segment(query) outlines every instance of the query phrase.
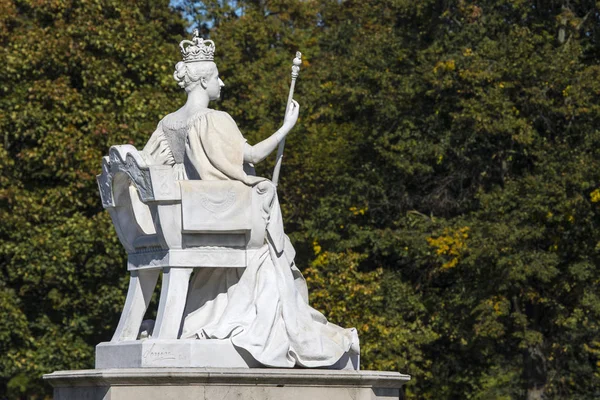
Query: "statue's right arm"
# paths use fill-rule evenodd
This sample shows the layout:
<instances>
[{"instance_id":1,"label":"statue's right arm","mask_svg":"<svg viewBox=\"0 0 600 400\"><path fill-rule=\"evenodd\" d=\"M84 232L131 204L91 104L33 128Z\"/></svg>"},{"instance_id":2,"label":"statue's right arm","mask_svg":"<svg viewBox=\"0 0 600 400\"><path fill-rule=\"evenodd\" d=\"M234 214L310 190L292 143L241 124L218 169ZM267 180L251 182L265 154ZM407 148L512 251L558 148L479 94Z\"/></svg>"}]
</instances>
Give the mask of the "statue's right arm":
<instances>
[{"instance_id":1,"label":"statue's right arm","mask_svg":"<svg viewBox=\"0 0 600 400\"><path fill-rule=\"evenodd\" d=\"M278 145L287 135L294 126L298 118L299 106L295 100L292 100L292 104L287 111L282 127L268 138L252 146L246 142L244 145L244 162L255 164L265 159Z\"/></svg>"},{"instance_id":2,"label":"statue's right arm","mask_svg":"<svg viewBox=\"0 0 600 400\"><path fill-rule=\"evenodd\" d=\"M253 146L247 143L247 141L244 145L244 162L249 163L255 164L265 159L278 145L285 136L285 133L281 132L281 129L280 129L268 138L258 143Z\"/></svg>"}]
</instances>

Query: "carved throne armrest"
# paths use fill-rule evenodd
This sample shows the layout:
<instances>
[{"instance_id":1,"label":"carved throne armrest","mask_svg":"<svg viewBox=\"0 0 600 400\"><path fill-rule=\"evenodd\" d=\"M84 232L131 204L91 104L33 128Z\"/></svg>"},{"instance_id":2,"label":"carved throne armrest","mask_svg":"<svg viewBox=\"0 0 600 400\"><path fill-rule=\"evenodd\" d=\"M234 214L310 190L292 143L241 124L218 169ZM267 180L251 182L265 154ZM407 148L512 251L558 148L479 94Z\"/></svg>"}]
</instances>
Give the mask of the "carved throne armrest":
<instances>
[{"instance_id":1,"label":"carved throne armrest","mask_svg":"<svg viewBox=\"0 0 600 400\"><path fill-rule=\"evenodd\" d=\"M156 211L152 206L154 198L151 175L151 167L147 166L145 162L135 147L130 145L111 146L108 156L103 158L101 175L96 176L103 207L107 209L110 214L118 236L128 253L133 253L145 248L157 248L161 246L155 227Z\"/></svg>"},{"instance_id":2,"label":"carved throne armrest","mask_svg":"<svg viewBox=\"0 0 600 400\"><path fill-rule=\"evenodd\" d=\"M103 206L109 211L119 238L129 255L128 269L133 270L171 266L182 267L245 267L252 253L264 245L269 213L275 193L275 186L266 180L252 187L237 181L227 181L177 180L173 167L147 165L137 150L132 145L111 146L108 156L103 159L102 174L97 177Z\"/></svg>"}]
</instances>

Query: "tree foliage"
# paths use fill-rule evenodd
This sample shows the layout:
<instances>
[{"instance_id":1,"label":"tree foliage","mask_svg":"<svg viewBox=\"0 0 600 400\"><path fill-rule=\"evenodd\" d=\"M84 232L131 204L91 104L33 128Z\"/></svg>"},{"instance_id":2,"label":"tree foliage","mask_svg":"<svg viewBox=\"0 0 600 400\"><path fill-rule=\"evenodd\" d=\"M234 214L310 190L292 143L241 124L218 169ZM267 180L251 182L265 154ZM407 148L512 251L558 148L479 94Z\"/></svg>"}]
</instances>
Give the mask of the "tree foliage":
<instances>
[{"instance_id":1,"label":"tree foliage","mask_svg":"<svg viewBox=\"0 0 600 400\"><path fill-rule=\"evenodd\" d=\"M288 81L283 66L298 48L306 55L295 95L302 106L300 126L288 140L280 190L288 229L303 260L313 289L312 302L341 325L355 324L363 341L363 363L371 368L395 368L415 375L405 394L410 398L588 398L598 388L598 282L600 172L597 153L599 112L598 9L594 1L377 1L276 1L204 2L196 20L218 44L221 70L229 86L229 97L220 106L233 113L249 138L258 141L280 124ZM199 3L188 2L188 11ZM261 171L269 175L270 164Z\"/></svg>"},{"instance_id":2,"label":"tree foliage","mask_svg":"<svg viewBox=\"0 0 600 400\"><path fill-rule=\"evenodd\" d=\"M373 2L322 0L211 0L178 2L180 10L216 42L219 71L227 87L219 107L232 115L250 142L260 141L279 127L285 110L291 61L296 50L304 52L295 98L301 103L301 119L288 140L279 190L286 225L311 289L311 302L335 323L360 330L363 367L397 370L414 375L405 392L410 399L582 399L597 396L600 385L600 258L600 131L599 8L594 0L451 0L384 0ZM183 101L170 78L185 24L166 2L125 6L106 0L82 4L67 2L1 2L0 39L3 43L1 79L0 214L0 311L0 394L39 392L41 373L92 365L93 345L110 337L123 302L125 280L124 253L114 235L108 216L100 208L94 181L103 154L111 143L132 143L141 148L158 119ZM271 176L272 158L258 166L260 175Z\"/></svg>"},{"instance_id":3,"label":"tree foliage","mask_svg":"<svg viewBox=\"0 0 600 400\"><path fill-rule=\"evenodd\" d=\"M0 397L16 398L45 391L40 375L56 370L93 367L94 345L110 338L122 306L127 282L124 252L115 235L110 218L99 205L95 174L99 173L99 162L112 143L143 143L157 120L181 100L171 82L170 74L178 56L175 45L184 33L183 18L168 7L168 2L137 2L125 4L117 1L57 1L47 2L2 0L0 4L0 64L0 128L3 140L0 144L0 352Z\"/></svg>"}]
</instances>

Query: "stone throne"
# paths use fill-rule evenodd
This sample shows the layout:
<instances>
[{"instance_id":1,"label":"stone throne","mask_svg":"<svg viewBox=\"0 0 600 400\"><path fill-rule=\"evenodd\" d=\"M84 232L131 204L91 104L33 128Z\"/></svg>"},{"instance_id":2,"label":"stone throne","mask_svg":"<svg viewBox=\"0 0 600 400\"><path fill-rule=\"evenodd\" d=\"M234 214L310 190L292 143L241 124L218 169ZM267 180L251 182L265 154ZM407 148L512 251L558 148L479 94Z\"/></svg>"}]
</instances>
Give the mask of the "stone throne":
<instances>
[{"instance_id":1,"label":"stone throne","mask_svg":"<svg viewBox=\"0 0 600 400\"><path fill-rule=\"evenodd\" d=\"M129 287L124 307L118 325L111 341L99 344L96 349L96 368L124 368L165 366L190 367L256 367L261 365L227 340L178 340L182 329L189 279L194 268L245 268L256 251L264 244L267 220L275 193L275 187L266 180L252 187L237 181L176 180L171 166L148 166L135 148L131 145L111 146L102 164L102 172L97 178L103 206L110 214L119 238L128 253ZM163 277L156 321L149 340L139 340L140 328L161 272ZM354 358L354 365L345 359L343 365L358 368L358 359Z\"/></svg>"}]
</instances>

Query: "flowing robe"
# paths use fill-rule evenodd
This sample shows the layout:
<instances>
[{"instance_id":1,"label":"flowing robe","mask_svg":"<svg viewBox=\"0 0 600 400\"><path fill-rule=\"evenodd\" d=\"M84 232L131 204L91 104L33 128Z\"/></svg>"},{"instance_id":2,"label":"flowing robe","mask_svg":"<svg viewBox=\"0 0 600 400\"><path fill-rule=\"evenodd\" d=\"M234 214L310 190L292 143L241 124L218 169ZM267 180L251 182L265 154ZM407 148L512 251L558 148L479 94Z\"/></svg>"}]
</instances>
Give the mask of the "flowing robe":
<instances>
[{"instance_id":1,"label":"flowing robe","mask_svg":"<svg viewBox=\"0 0 600 400\"><path fill-rule=\"evenodd\" d=\"M359 354L358 336L355 329L344 329L328 322L324 316L309 305L306 282L294 262L295 251L284 231L278 199L276 194L268 217L266 243L249 262L247 268L199 268L194 272L189 289L181 338L216 339L229 339L236 347L244 349L263 365L274 367L321 367L333 365L347 352ZM265 178L254 176L251 168L243 163L245 139L232 118L225 112L207 109L200 112L187 121L172 121L167 117L161 121L142 153L148 164L172 165L179 179L237 180L251 187L263 181L272 184Z\"/></svg>"}]
</instances>

